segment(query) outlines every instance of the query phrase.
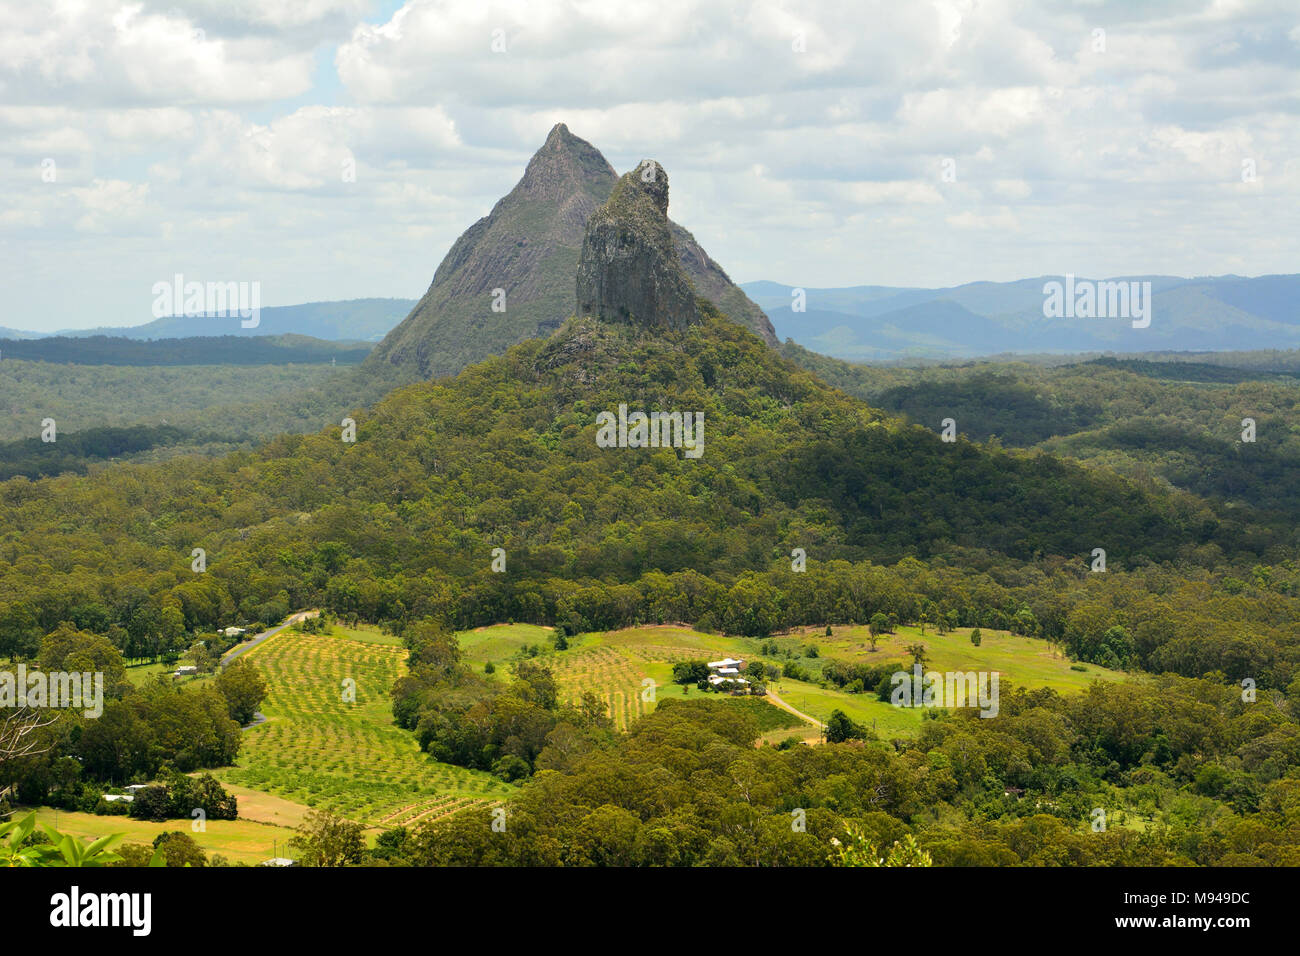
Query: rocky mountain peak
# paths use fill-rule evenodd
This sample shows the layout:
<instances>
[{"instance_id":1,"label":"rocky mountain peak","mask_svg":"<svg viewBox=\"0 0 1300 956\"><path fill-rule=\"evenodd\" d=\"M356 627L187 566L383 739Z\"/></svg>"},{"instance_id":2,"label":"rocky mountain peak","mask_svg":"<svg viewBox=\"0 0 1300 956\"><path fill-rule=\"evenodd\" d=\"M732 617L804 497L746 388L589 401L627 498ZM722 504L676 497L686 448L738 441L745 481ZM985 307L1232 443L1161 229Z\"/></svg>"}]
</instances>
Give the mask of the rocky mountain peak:
<instances>
[{"instance_id":1,"label":"rocky mountain peak","mask_svg":"<svg viewBox=\"0 0 1300 956\"><path fill-rule=\"evenodd\" d=\"M387 335L366 361L371 369L395 366L404 380L449 374L525 339L548 335L575 311L574 279L590 216L608 202L620 181L613 167L592 144L574 135L563 122L553 127L514 187L454 243L434 273L432 284L410 315ZM642 178L647 162L632 173L631 189L614 212L630 222L643 217L642 235L652 236L659 252L675 247L679 262L678 272L689 277L695 292L713 302L727 316L776 346L776 338L767 316L731 280L688 231L666 219L668 177L656 162L650 176ZM678 315L691 316L693 300L687 299L678 276L662 290Z\"/></svg>"},{"instance_id":2,"label":"rocky mountain peak","mask_svg":"<svg viewBox=\"0 0 1300 956\"><path fill-rule=\"evenodd\" d=\"M667 215L669 186L667 173L659 163L648 159L619 179L605 205L596 210L589 219L579 260L576 285L578 314L647 327L664 326L680 329L701 320L695 290L684 272Z\"/></svg>"},{"instance_id":3,"label":"rocky mountain peak","mask_svg":"<svg viewBox=\"0 0 1300 956\"><path fill-rule=\"evenodd\" d=\"M562 201L577 192L587 192L592 183L612 183L617 177L617 173L600 152L590 143L572 134L564 123L558 123L551 130L542 146L529 161L524 175L513 192L521 198Z\"/></svg>"}]
</instances>

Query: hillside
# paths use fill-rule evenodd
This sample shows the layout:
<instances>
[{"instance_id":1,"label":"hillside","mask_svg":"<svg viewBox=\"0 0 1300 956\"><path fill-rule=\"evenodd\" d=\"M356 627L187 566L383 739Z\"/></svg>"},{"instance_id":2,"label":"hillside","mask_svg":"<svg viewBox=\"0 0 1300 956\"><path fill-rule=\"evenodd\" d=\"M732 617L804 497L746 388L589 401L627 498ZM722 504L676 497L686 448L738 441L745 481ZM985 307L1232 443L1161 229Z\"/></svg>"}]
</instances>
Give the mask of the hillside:
<instances>
[{"instance_id":1,"label":"hillside","mask_svg":"<svg viewBox=\"0 0 1300 956\"><path fill-rule=\"evenodd\" d=\"M828 620L864 620L885 605L909 622L927 601L958 624L994 626L1029 606L1047 636L1069 638L1070 604L1046 596L1064 581L1089 581L1088 588L1127 587L1122 572L1143 573L1156 561L1217 570L1224 562L1252 565L1290 540L1289 527L1264 524L1249 507L1217 510L1194 497L1053 458L940 439L934 430L887 417L806 373L696 297L697 319L681 324L645 323L637 313L642 284L603 284L593 309L611 318L574 317L549 338L529 340L450 379L401 388L359 415L355 442L341 440L340 428L279 437L256 451L210 461L179 459L154 466L121 466L84 477L0 485L5 524L0 582L52 629L78 606L125 600L105 582L148 581L149 602L179 601L188 627L216 627L222 604L260 620L259 608L320 605L369 620L411 621L432 615L460 628L515 618L581 632L655 620L688 621L750 636ZM648 259L629 270L657 288L680 287L659 226L667 219L667 182L630 175L622 184L643 198L612 196L583 238L598 253L609 221ZM701 415L703 427L676 447L601 447L599 416L619 414L619 408ZM964 583L938 584L948 564L981 573L1003 561L1032 562L1042 570L977 598L960 598ZM1081 657L1147 658L1175 635L1165 631L1153 645L1106 650L1090 626L1074 638ZM1295 653L1268 628L1254 637L1260 668ZM217 573L197 582L187 567L191 548L203 547ZM1220 650L1212 644L1177 664L1192 674ZM788 571L793 550L803 548L810 562L806 575ZM1086 571L1097 547L1108 552L1107 575ZM866 561L896 563L886 580L865 584L877 572ZM496 547L508 556L508 574L490 569ZM114 521L83 522L85 514L113 514Z\"/></svg>"},{"instance_id":2,"label":"hillside","mask_svg":"<svg viewBox=\"0 0 1300 956\"><path fill-rule=\"evenodd\" d=\"M322 605L373 620L442 616L462 627L515 618L588 630L653 619L712 622L734 632L759 633L826 619L825 601L842 601L841 619L857 618L884 602L913 615L920 598L889 597L901 582L930 591L922 564L869 586L840 560L897 562L910 556L973 565L1058 558L1048 579L1008 580L978 600L937 579L926 599L953 611L1030 605L1046 630L1064 636L1070 607L1051 595L1064 579L1089 588L1126 588L1124 573L1154 560L1257 562L1273 540L1242 511L1217 515L1205 504L1052 459L939 440L934 432L888 419L798 370L732 323L708 316L687 330L648 334L625 325L576 318L550 340L525 343L450 380L401 388L363 416L354 445L339 440L339 430L278 438L256 452L205 461L183 459L0 487L5 527L0 583L52 628L80 604L118 607L117 587L145 575L150 603L179 600L190 628L223 624L214 595L249 613L280 595L287 606ZM647 409L687 409L704 413L703 454L692 461L679 449L598 448L594 414L624 404ZM190 548L205 547L215 574L196 581L188 565ZM1087 576L1088 554L1103 542L1110 556L1110 574ZM811 561L807 575L789 574L789 554L804 547ZM494 574L489 568L494 547L506 549L509 574ZM82 516L106 513L116 519L86 523Z\"/></svg>"},{"instance_id":3,"label":"hillside","mask_svg":"<svg viewBox=\"0 0 1300 956\"><path fill-rule=\"evenodd\" d=\"M1288 423L1300 414L1300 369L1296 352L1208 354L1193 362L1186 356L1160 356L1160 360L1109 357L1051 365L1004 361L959 363L923 368L880 367L853 364L819 356L787 341L782 353L846 392L931 429L952 417L960 433L982 442L994 438L1006 446L1040 450L1093 463L1124 474L1151 477L1229 507L1252 510L1259 519L1282 529L1300 519L1300 499L1291 477L1300 466L1300 441ZM1243 441L1243 421L1254 422L1254 441Z\"/></svg>"}]
</instances>

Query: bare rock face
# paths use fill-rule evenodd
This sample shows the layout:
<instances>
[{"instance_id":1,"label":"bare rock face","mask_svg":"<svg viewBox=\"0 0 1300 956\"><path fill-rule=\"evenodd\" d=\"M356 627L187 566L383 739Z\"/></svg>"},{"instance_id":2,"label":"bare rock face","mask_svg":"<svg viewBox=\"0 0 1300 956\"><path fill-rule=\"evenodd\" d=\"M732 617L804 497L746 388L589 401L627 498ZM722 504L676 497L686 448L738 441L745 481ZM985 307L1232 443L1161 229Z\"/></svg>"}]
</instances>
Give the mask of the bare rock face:
<instances>
[{"instance_id":1,"label":"bare rock face","mask_svg":"<svg viewBox=\"0 0 1300 956\"><path fill-rule=\"evenodd\" d=\"M573 312L573 275L588 218L606 200L619 177L595 146L573 135L563 123L555 126L515 187L458 239L436 270L431 286L410 315L388 334L367 360L373 368L389 365L402 369L407 380L447 375L523 340L550 333ZM503 311L492 309L495 289L505 292Z\"/></svg>"},{"instance_id":2,"label":"bare rock face","mask_svg":"<svg viewBox=\"0 0 1300 956\"><path fill-rule=\"evenodd\" d=\"M588 222L578 265L576 288L577 314L649 328L684 328L701 320L695 290L683 270L668 217L668 175L658 163L648 159L619 180L605 205L593 212Z\"/></svg>"},{"instance_id":3,"label":"bare rock face","mask_svg":"<svg viewBox=\"0 0 1300 956\"><path fill-rule=\"evenodd\" d=\"M554 127L514 188L457 240L438 267L428 291L406 319L386 336L365 362L374 375L409 381L450 374L521 341L550 334L575 312L574 280L590 216L605 205L620 180L614 169L594 146L574 135L561 123ZM682 270L699 295L711 301L728 317L758 334L771 346L779 344L766 314L738 288L683 227L668 222ZM658 219L667 203L667 180L656 175L637 182L649 194ZM505 293L500 312L495 309L498 288Z\"/></svg>"}]
</instances>

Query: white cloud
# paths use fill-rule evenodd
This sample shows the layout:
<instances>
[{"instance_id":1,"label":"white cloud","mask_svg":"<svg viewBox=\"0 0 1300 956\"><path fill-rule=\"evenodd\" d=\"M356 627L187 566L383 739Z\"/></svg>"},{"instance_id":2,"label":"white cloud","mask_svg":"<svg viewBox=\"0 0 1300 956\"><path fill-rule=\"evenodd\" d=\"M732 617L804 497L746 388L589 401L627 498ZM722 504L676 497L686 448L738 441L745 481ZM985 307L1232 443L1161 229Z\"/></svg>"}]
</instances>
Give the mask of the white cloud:
<instances>
[{"instance_id":1,"label":"white cloud","mask_svg":"<svg viewBox=\"0 0 1300 956\"><path fill-rule=\"evenodd\" d=\"M118 105L269 102L306 92L310 87L312 58L271 38L254 34L224 36L210 31L178 11L156 12L139 3L57 1L51 6L8 0L4 5L5 21L0 33L0 93L9 103L20 97L30 103L53 102L88 105Z\"/></svg>"},{"instance_id":2,"label":"white cloud","mask_svg":"<svg viewBox=\"0 0 1300 956\"><path fill-rule=\"evenodd\" d=\"M1300 161L1296 161L1300 32L1289 0L1138 5L1126 0L937 0L933 2L704 0L413 0L387 15L367 0L78 0L0 0L0 180L6 188L0 247L13 314L4 324L52 327L148 319L139 290L172 271L262 277L268 302L421 293L450 243L512 186L554 122L565 122L624 171L647 156L663 162L672 180L672 212L738 280L773 277L809 285L876 283L940 285L1054 272L1064 256L1080 274L1293 271L1300 256ZM1256 181L1242 182L1242 160L1255 160ZM1105 52L1092 50L1093 29L1106 29ZM50 260L77 263L76 284ZM55 182L41 178L46 158L58 166ZM498 29L506 52L491 49Z\"/></svg>"}]
</instances>

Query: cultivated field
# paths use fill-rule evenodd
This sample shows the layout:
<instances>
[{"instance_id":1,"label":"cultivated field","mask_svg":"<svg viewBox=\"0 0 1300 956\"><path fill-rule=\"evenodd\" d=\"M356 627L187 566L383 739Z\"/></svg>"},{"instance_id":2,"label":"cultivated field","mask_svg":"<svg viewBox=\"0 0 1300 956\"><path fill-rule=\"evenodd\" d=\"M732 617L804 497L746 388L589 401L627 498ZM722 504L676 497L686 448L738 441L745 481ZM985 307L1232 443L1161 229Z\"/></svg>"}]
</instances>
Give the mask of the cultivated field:
<instances>
[{"instance_id":1,"label":"cultivated field","mask_svg":"<svg viewBox=\"0 0 1300 956\"><path fill-rule=\"evenodd\" d=\"M409 824L477 806L488 807L508 795L511 787L487 774L438 763L420 752L412 734L393 725L389 692L404 666L405 651L376 629L339 629L326 636L286 630L246 654L266 676L270 691L261 709L269 720L246 731L237 766L217 774L223 780L311 807L325 808L359 822L382 826Z\"/></svg>"},{"instance_id":2,"label":"cultivated field","mask_svg":"<svg viewBox=\"0 0 1300 956\"><path fill-rule=\"evenodd\" d=\"M1001 686L1017 685L1029 688L1049 687L1063 694L1082 692L1093 680L1123 680L1127 675L1091 664L1078 666L1040 639L1014 635L1008 632L981 629L981 646L970 644L970 628L961 628L940 636L932 626L923 634L918 626L900 626L894 634L881 635L872 652L867 626L835 627L828 638L822 629L809 628L776 637L769 642L783 652L790 651L801 666L818 674L831 661L863 662L873 665L888 663L909 672L913 665L906 647L917 642L926 646L926 671L975 671L998 672ZM883 737L910 736L917 732L924 711L920 708L899 708L878 699L874 693L850 693L817 683L783 678L772 685L784 702L824 723L835 708ZM805 651L813 645L819 650L817 658L808 657ZM787 660L782 656L760 655L762 659Z\"/></svg>"},{"instance_id":3,"label":"cultivated field","mask_svg":"<svg viewBox=\"0 0 1300 956\"><path fill-rule=\"evenodd\" d=\"M700 691L671 683L673 662L714 659L729 656L780 664L795 662L818 679L825 665L836 660L874 664L889 663L905 671L912 667L907 645L920 642L927 648L927 671L998 671L1003 686L1050 687L1064 693L1079 692L1095 679L1116 680L1126 675L1092 665L1075 665L1044 641L1000 631L982 630L980 648L970 644L970 628L939 635L933 628L899 627L896 634L882 635L872 651L866 626L835 627L828 638L822 629L809 629L761 640L706 634L686 627L659 625L571 637L567 651L553 651L554 632L549 628L514 624L480 628L458 634L466 659L479 667L492 660L500 677L508 677L509 663L530 647L542 649L538 658L553 669L561 688L561 700L573 703L586 689L596 692L607 704L615 725L624 730L662 698L699 695ZM849 693L819 682L781 678L768 685L788 705L822 723L837 709L884 737L915 735L923 710L896 708L870 693ZM791 730L768 729L763 738L771 742L791 735L816 740L821 731L808 723ZM652 696L645 680L653 681Z\"/></svg>"}]
</instances>

